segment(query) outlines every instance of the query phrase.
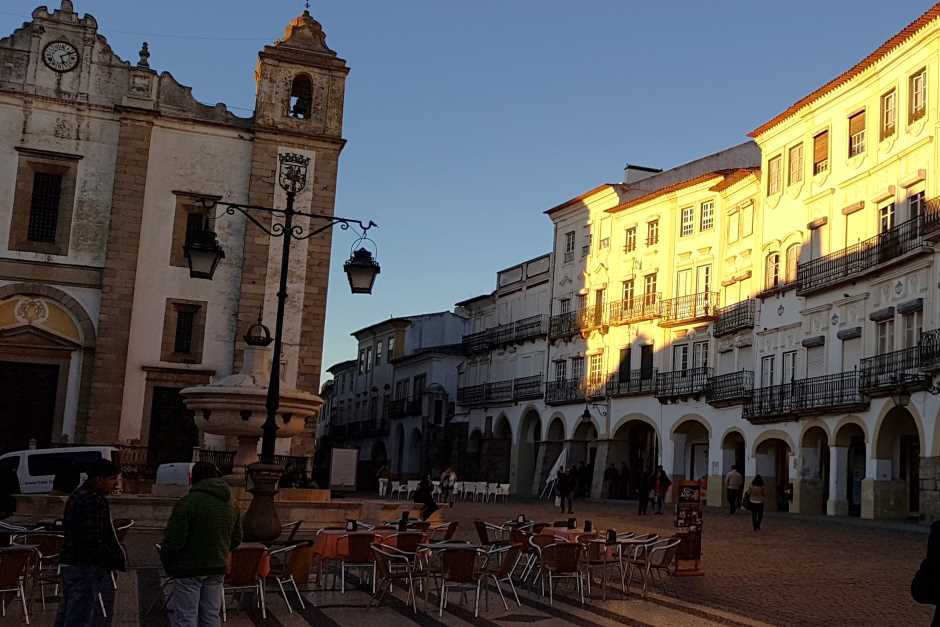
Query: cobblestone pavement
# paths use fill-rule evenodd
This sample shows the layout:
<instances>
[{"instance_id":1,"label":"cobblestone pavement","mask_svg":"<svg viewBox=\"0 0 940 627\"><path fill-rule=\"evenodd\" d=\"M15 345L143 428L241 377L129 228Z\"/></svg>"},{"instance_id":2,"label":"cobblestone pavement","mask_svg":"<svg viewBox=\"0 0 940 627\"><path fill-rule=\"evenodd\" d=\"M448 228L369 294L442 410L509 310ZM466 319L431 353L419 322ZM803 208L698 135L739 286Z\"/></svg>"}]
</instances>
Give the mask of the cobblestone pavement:
<instances>
[{"instance_id":1,"label":"cobblestone pavement","mask_svg":"<svg viewBox=\"0 0 940 627\"><path fill-rule=\"evenodd\" d=\"M268 594L269 617L265 621L256 610L232 612L226 625L316 626L366 625L439 627L445 625L510 625L522 623L592 627L619 624L643 626L726 625L928 625L932 609L914 604L909 595L909 582L925 550L926 536L922 531L894 530L782 515L767 515L762 532L751 532L749 516L708 510L705 519L705 577L671 579L667 594L654 594L644 601L635 592L623 598L617 589L603 602L596 587L588 603L581 607L566 584L552 607L533 590L520 590L522 608L511 603L507 613L496 595L490 594L488 611L481 608L481 619L473 619L472 596L463 605L458 593L452 596L449 608L439 619L435 595L418 603L419 615L414 615L400 590L392 601L379 608L368 608L369 595L360 589L341 593L314 589L306 594L308 609L290 616L277 593ZM128 539L132 570L120 576L114 625L168 626L166 615L158 602L153 613L145 614L160 594L160 573L152 544L159 539L159 531L137 530ZM472 520L505 521L522 512L532 519L551 520L562 518L547 504L526 501L495 504L461 503L441 511L446 519L460 521L457 538L476 539ZM638 517L633 506L622 503L574 503L579 525L589 518L598 529L673 532L669 515ZM42 611L37 600L33 624L45 627L54 623L55 602ZM18 610L14 606L0 625L23 624Z\"/></svg>"}]
</instances>

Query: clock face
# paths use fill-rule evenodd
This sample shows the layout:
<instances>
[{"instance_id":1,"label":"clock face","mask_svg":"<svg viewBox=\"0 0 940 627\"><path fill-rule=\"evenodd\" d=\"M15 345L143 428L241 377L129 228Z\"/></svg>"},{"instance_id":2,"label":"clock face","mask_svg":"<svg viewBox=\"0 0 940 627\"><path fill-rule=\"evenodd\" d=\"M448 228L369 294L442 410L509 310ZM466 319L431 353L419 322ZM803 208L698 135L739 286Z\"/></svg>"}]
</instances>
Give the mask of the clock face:
<instances>
[{"instance_id":1,"label":"clock face","mask_svg":"<svg viewBox=\"0 0 940 627\"><path fill-rule=\"evenodd\" d=\"M64 41L55 41L50 43L44 48L42 57L45 64L54 71L61 72L67 72L75 68L79 62L79 55L78 51L71 43Z\"/></svg>"}]
</instances>

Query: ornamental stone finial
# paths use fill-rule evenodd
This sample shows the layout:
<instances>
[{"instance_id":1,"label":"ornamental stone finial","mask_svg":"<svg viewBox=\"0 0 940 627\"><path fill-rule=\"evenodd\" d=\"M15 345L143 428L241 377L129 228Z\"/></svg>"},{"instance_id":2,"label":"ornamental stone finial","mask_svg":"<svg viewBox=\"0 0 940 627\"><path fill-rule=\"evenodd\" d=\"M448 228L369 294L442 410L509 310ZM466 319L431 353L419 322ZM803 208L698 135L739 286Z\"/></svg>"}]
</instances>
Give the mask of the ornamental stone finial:
<instances>
[{"instance_id":1,"label":"ornamental stone finial","mask_svg":"<svg viewBox=\"0 0 940 627\"><path fill-rule=\"evenodd\" d=\"M150 55L148 42L143 42L142 46L139 52L139 56L138 67L149 68L149 61Z\"/></svg>"}]
</instances>

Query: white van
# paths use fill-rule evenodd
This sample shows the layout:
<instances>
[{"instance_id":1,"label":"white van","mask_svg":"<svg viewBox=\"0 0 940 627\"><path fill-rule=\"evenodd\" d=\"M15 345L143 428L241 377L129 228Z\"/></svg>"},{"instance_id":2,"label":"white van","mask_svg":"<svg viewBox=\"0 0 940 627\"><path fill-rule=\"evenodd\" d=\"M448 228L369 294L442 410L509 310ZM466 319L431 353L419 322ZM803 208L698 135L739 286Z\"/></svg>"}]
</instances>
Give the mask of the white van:
<instances>
[{"instance_id":1,"label":"white van","mask_svg":"<svg viewBox=\"0 0 940 627\"><path fill-rule=\"evenodd\" d=\"M52 490L54 477L59 470L69 465L73 465L80 470L102 458L118 463L118 448L105 446L77 446L71 447L21 450L0 455L0 469L12 468L17 474L21 493L26 494L47 493Z\"/></svg>"}]
</instances>

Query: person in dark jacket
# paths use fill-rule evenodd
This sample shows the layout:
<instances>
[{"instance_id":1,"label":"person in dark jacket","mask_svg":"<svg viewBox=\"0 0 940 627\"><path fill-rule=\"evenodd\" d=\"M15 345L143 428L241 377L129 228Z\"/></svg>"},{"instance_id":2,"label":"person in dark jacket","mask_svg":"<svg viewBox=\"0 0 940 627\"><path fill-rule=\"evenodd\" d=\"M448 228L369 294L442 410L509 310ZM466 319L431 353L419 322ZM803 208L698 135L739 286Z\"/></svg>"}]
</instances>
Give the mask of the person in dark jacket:
<instances>
[{"instance_id":1,"label":"person in dark jacket","mask_svg":"<svg viewBox=\"0 0 940 627\"><path fill-rule=\"evenodd\" d=\"M648 514L648 507L650 496L650 483L649 478L644 476L643 474L639 474L637 479L638 513L640 516Z\"/></svg>"},{"instance_id":2,"label":"person in dark jacket","mask_svg":"<svg viewBox=\"0 0 940 627\"><path fill-rule=\"evenodd\" d=\"M558 471L556 478L556 488L559 493L561 512L566 514L566 503L567 505L567 513L573 513L573 494L575 489L576 479L574 475L575 470L572 468L563 468Z\"/></svg>"},{"instance_id":3,"label":"person in dark jacket","mask_svg":"<svg viewBox=\"0 0 940 627\"><path fill-rule=\"evenodd\" d=\"M6 518L14 514L16 509L16 502L15 495L20 493L20 489L17 472L11 465L5 465L0 470L0 519Z\"/></svg>"},{"instance_id":4,"label":"person in dark jacket","mask_svg":"<svg viewBox=\"0 0 940 627\"><path fill-rule=\"evenodd\" d=\"M940 520L931 524L928 538L926 555L911 583L911 596L918 603L937 606L932 622L930 627L940 627Z\"/></svg>"},{"instance_id":5,"label":"person in dark jacket","mask_svg":"<svg viewBox=\"0 0 940 627\"><path fill-rule=\"evenodd\" d=\"M171 624L175 627L211 627L218 625L222 598L222 585L229 553L241 543L242 533L239 510L231 503L231 491L215 465L199 461L192 468L192 486L190 492L177 503L166 526L161 556L167 574L174 579L174 586L167 605Z\"/></svg>"},{"instance_id":6,"label":"person in dark jacket","mask_svg":"<svg viewBox=\"0 0 940 627\"><path fill-rule=\"evenodd\" d=\"M71 494L66 503L63 518L64 541L60 556L62 566L63 594L54 627L83 627L110 623L113 612L113 594L111 570L126 571L126 555L119 541L111 519L109 504L106 498L116 487L120 470L118 466L109 460L99 459L87 469L88 479ZM108 618L104 619L98 609L98 596L100 592Z\"/></svg>"},{"instance_id":7,"label":"person in dark jacket","mask_svg":"<svg viewBox=\"0 0 940 627\"><path fill-rule=\"evenodd\" d=\"M648 487L650 495L654 502L654 513L658 515L663 515L663 506L666 495L672 483L662 466L657 466L656 470L648 481Z\"/></svg>"},{"instance_id":8,"label":"person in dark jacket","mask_svg":"<svg viewBox=\"0 0 940 627\"><path fill-rule=\"evenodd\" d=\"M433 495L433 485L429 478L425 477L420 481L419 485L414 494L413 501L423 505L420 515L421 521L426 521L438 508Z\"/></svg>"}]
</instances>

